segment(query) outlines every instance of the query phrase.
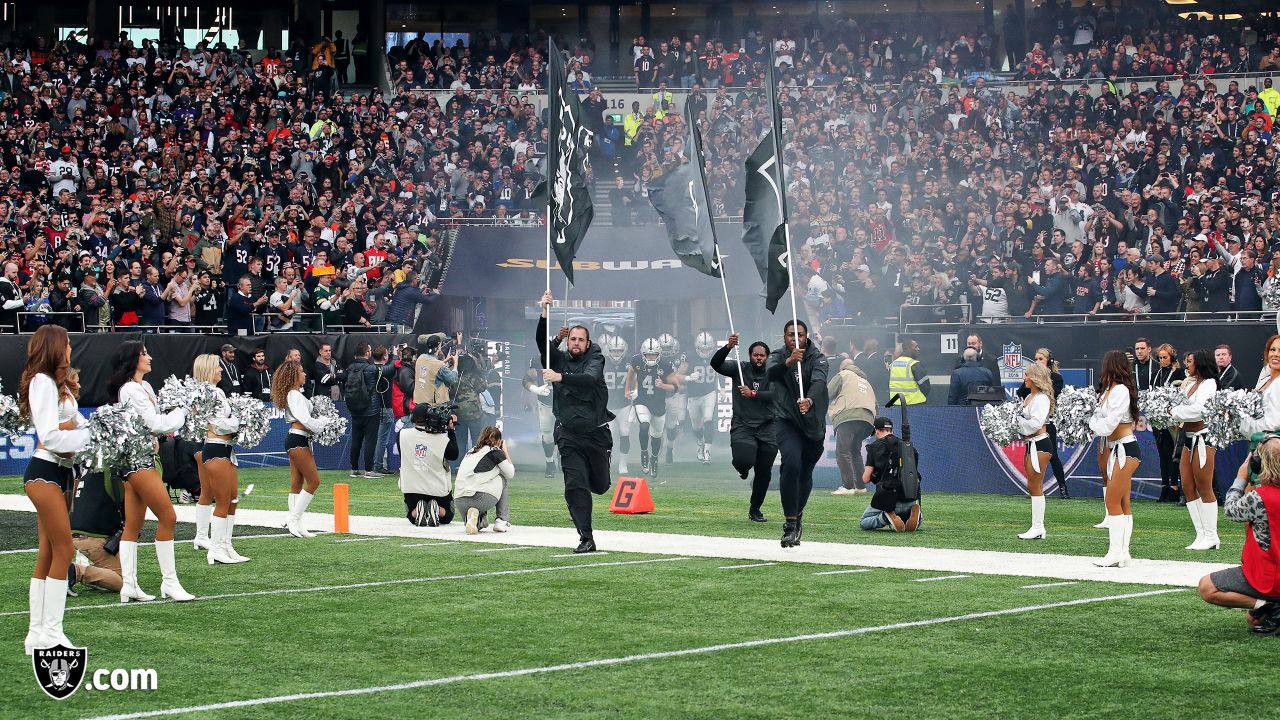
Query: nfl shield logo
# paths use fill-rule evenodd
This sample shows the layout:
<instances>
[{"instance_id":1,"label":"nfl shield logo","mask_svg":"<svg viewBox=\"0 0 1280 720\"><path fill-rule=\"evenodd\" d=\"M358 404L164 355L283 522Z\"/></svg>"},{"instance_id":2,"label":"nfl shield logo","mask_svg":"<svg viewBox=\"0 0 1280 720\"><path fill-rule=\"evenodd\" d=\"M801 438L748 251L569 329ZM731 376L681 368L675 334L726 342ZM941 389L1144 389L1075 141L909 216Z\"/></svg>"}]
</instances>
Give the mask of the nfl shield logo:
<instances>
[{"instance_id":1,"label":"nfl shield logo","mask_svg":"<svg viewBox=\"0 0 1280 720\"><path fill-rule=\"evenodd\" d=\"M52 648L36 648L32 656L33 669L37 680L44 692L54 699L60 700L68 698L78 689L85 674L88 653L86 648L76 648L59 645Z\"/></svg>"},{"instance_id":2,"label":"nfl shield logo","mask_svg":"<svg viewBox=\"0 0 1280 720\"><path fill-rule=\"evenodd\" d=\"M1013 370L1021 370L1023 367L1023 357L1021 344L1013 343L1003 345L1003 363L1006 368Z\"/></svg>"},{"instance_id":3,"label":"nfl shield logo","mask_svg":"<svg viewBox=\"0 0 1280 720\"><path fill-rule=\"evenodd\" d=\"M415 459L421 460L427 457L428 451L427 446L422 444L416 444L414 449Z\"/></svg>"}]
</instances>

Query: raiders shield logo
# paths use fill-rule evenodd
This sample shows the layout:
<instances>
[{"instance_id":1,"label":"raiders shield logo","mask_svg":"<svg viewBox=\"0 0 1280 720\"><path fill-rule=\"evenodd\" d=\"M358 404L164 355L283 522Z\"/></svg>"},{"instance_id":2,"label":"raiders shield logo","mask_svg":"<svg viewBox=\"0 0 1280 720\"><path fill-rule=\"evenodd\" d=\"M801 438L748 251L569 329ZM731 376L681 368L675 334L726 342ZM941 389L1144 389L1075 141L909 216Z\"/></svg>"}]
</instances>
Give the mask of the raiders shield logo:
<instances>
[{"instance_id":1,"label":"raiders shield logo","mask_svg":"<svg viewBox=\"0 0 1280 720\"><path fill-rule=\"evenodd\" d=\"M46 694L57 700L67 699L79 688L85 674L88 654L87 648L77 648L60 645L52 648L34 650L32 657L33 667L36 679Z\"/></svg>"}]
</instances>

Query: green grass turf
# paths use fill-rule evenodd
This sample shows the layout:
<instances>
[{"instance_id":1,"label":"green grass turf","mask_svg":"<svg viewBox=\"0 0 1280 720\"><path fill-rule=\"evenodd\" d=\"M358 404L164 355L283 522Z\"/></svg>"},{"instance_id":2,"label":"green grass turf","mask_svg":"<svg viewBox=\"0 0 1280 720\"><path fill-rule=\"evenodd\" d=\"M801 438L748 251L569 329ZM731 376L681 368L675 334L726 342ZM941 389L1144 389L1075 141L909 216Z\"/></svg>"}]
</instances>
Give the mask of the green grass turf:
<instances>
[{"instance_id":1,"label":"green grass turf","mask_svg":"<svg viewBox=\"0 0 1280 720\"><path fill-rule=\"evenodd\" d=\"M869 495L831 497L829 489L815 489L805 514L805 539L816 541L1102 556L1106 552L1107 532L1091 528L1105 515L1100 498L1063 499L1048 497L1046 519L1049 537L1044 541L1021 541L1014 536L1030 527L1030 505L1026 497L967 494L927 494L924 504L925 531L919 534L869 533L859 529L857 521L869 503ZM645 515L617 515L606 512L609 497L596 498L595 529L665 532L751 538L775 538L781 535L781 510L776 490L772 490L763 511L773 521L762 525L745 520L749 488L728 467L681 464L660 468L662 484L650 484L657 512ZM1135 528L1131 547L1134 558L1238 563L1244 538L1243 526L1220 518L1219 530L1223 543L1218 551L1190 552L1183 549L1195 536L1186 510L1172 503L1134 502ZM510 490L513 524L570 527L560 478L544 479L541 467L521 466ZM350 485L351 514L403 517L403 505L394 475L378 480L348 478L345 472L323 472L320 492L310 507L317 512L332 512L332 483L342 482ZM243 508L287 510L288 474L285 468L241 469L240 484L255 483L255 492L244 501ZM0 478L0 493L21 493L21 478Z\"/></svg>"},{"instance_id":2,"label":"green grass turf","mask_svg":"<svg viewBox=\"0 0 1280 720\"><path fill-rule=\"evenodd\" d=\"M88 591L68 604L112 607L67 613L67 634L90 649L89 669L156 667L161 687L154 694L81 690L64 703L46 699L34 683L28 659L17 651L26 615L0 616L0 707L9 718L73 718L305 692L354 688L871 626L1152 590L1106 582L1022 590L1033 579L988 576L924 583L909 581L939 573L880 570L857 574L814 576L831 568L793 563L737 570L717 570L724 560L690 559L660 563L208 600L186 605L117 606L112 596ZM1276 639L1248 636L1239 613L1206 607L1190 589L1171 594L847 637L411 690L227 710L203 715L216 718L483 717L653 718L908 717L916 718L1207 717L1221 714L1241 695L1274 707L1275 689L1245 670L1280 649ZM311 540L263 539L236 543L253 561L245 565L208 567L186 548L178 556L185 587L203 595L647 559L633 554L552 559L560 551L542 548L482 554L471 544L403 548L400 538L344 544L323 536ZM25 556L0 556L0 613L25 609ZM140 578L151 590L159 582L154 558L142 552Z\"/></svg>"}]
</instances>

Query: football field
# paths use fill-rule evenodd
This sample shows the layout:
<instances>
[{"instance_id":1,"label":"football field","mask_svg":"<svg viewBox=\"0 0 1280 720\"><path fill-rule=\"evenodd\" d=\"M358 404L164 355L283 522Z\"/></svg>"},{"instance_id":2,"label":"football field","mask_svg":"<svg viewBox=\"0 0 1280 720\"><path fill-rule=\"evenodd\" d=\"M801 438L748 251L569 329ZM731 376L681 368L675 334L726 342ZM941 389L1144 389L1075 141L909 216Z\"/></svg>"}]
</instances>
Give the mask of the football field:
<instances>
[{"instance_id":1,"label":"football field","mask_svg":"<svg viewBox=\"0 0 1280 720\"><path fill-rule=\"evenodd\" d=\"M921 534L863 533L856 524L869 496L835 497L817 490L806 513L804 544L796 551L773 550L782 529L775 494L766 506L767 525L746 522L746 488L714 467L676 465L652 489L657 512L643 516L595 515L600 553L574 556L559 484L527 469L511 484L512 532L464 536L461 525L415 529L404 520L394 477L370 481L327 472L313 510L329 513L332 482L350 483L353 534L294 539L266 519L285 509L288 473L280 469L244 470L240 478L257 486L245 502L236 547L251 563L212 567L188 543L179 545L177 570L196 602L119 605L116 596L81 587L68 602L66 633L89 651L88 670L155 668L157 689L113 691L84 684L69 700L55 702L42 693L19 646L26 628L26 590L35 544L34 514L13 509L0 512L0 707L13 718L181 717L254 718L440 717L711 718L847 717L978 718L1003 717L1203 717L1221 715L1242 695L1275 706L1274 683L1259 685L1257 669L1280 657L1278 639L1249 635L1240 612L1208 607L1186 581L1204 564L1237 562L1243 528L1223 521L1223 550L1192 554L1181 549L1193 536L1185 509L1137 502L1133 556L1151 560L1096 575L1081 569L1105 551L1105 533L1089 527L1103 515L1098 499L1049 500L1047 541L1019 542L1029 515L1025 498L927 495ZM160 576L149 546L139 549L142 588L156 593ZM3 507L18 507L19 479L0 479ZM322 530L329 519L317 513L308 526ZM179 523L179 538L191 537L191 524Z\"/></svg>"}]
</instances>

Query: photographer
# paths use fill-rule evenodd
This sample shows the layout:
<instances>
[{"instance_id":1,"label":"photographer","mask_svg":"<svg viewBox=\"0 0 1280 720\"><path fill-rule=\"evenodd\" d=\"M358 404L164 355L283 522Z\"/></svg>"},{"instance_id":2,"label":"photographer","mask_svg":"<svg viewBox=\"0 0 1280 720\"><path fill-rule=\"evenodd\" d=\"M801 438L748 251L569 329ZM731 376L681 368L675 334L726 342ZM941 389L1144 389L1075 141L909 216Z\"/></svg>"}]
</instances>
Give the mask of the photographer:
<instances>
[{"instance_id":1,"label":"photographer","mask_svg":"<svg viewBox=\"0 0 1280 720\"><path fill-rule=\"evenodd\" d=\"M74 563L74 581L69 579L69 588L78 583L111 592L119 592L123 585L120 561L117 555L121 533L124 525L124 488L122 478L107 479L103 471L89 472L80 480L70 514L73 543L78 555L87 559L88 563Z\"/></svg>"},{"instance_id":2,"label":"photographer","mask_svg":"<svg viewBox=\"0 0 1280 720\"><path fill-rule=\"evenodd\" d=\"M1279 516L1280 510L1280 437L1266 434L1257 447L1239 467L1235 481L1227 494L1223 511L1228 520L1247 523L1246 539L1241 557L1241 566L1218 571L1202 577L1199 584L1200 595L1207 602L1218 606L1247 609L1246 620L1256 634L1274 634L1280 627L1280 549L1270 525L1270 520ZM1250 475L1256 475L1257 487L1252 486Z\"/></svg>"},{"instance_id":3,"label":"photographer","mask_svg":"<svg viewBox=\"0 0 1280 720\"><path fill-rule=\"evenodd\" d=\"M921 519L919 498L905 498L899 476L901 464L901 440L893 434L893 423L889 418L881 416L876 418L873 424L876 441L867 447L867 462L863 476L864 483L875 483L876 489L869 506L864 512L859 522L861 529L871 531L890 526L897 532L912 532L919 529Z\"/></svg>"},{"instance_id":4,"label":"photographer","mask_svg":"<svg viewBox=\"0 0 1280 720\"><path fill-rule=\"evenodd\" d=\"M407 519L414 525L433 527L451 522L454 512L449 465L461 456L454 432L455 419L449 406L421 404L414 408L411 418L412 426L401 431L398 439L402 463L399 482L405 505Z\"/></svg>"},{"instance_id":5,"label":"photographer","mask_svg":"<svg viewBox=\"0 0 1280 720\"><path fill-rule=\"evenodd\" d=\"M500 430L490 424L481 430L475 445L463 458L459 466L454 494L458 510L466 517L466 534L475 534L488 525L488 512L496 509L496 519L493 526L493 532L507 532L509 528L508 483L514 476L515 468Z\"/></svg>"}]
</instances>

